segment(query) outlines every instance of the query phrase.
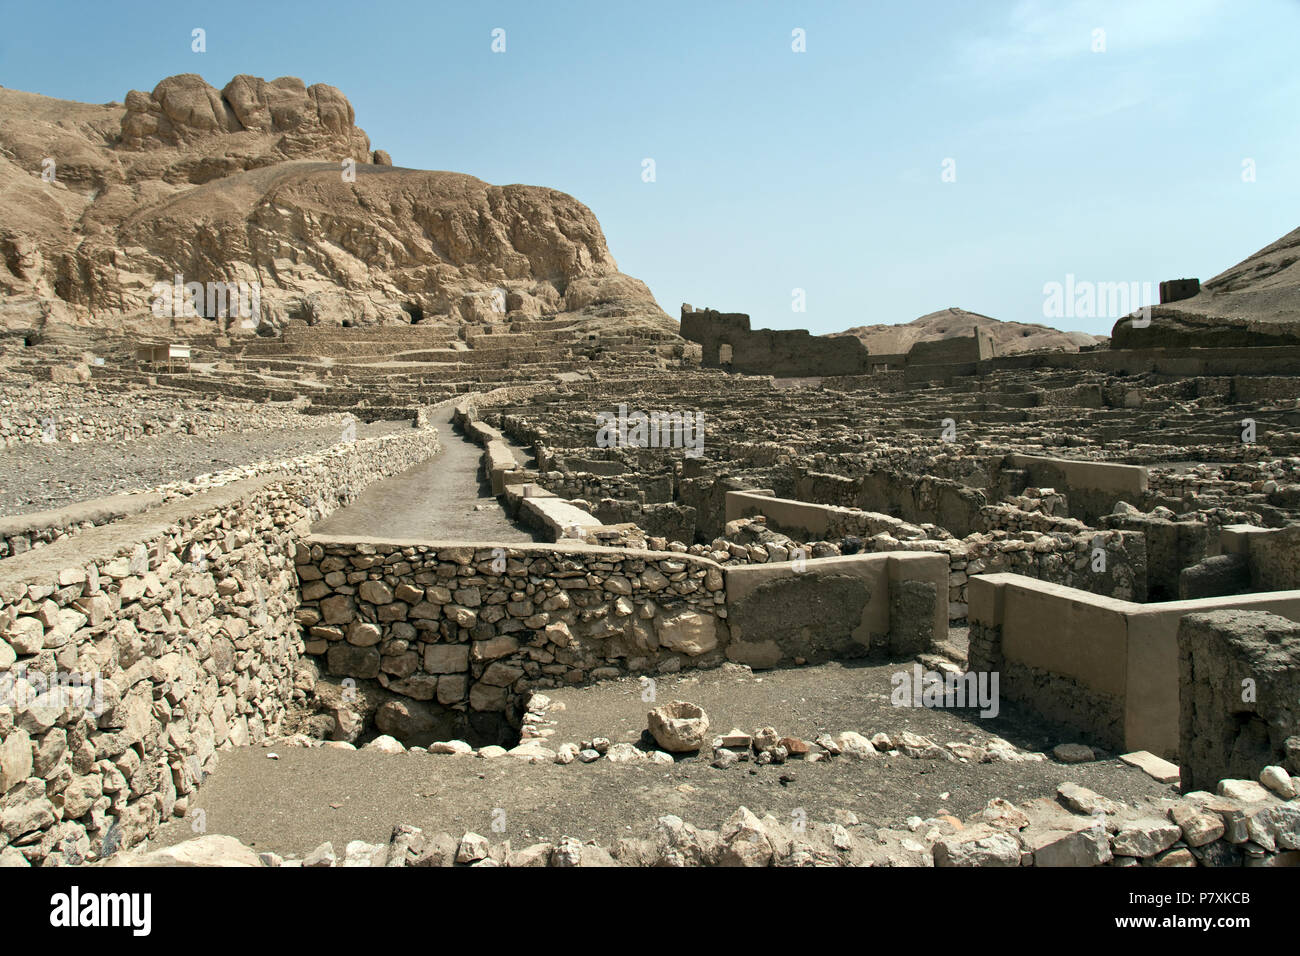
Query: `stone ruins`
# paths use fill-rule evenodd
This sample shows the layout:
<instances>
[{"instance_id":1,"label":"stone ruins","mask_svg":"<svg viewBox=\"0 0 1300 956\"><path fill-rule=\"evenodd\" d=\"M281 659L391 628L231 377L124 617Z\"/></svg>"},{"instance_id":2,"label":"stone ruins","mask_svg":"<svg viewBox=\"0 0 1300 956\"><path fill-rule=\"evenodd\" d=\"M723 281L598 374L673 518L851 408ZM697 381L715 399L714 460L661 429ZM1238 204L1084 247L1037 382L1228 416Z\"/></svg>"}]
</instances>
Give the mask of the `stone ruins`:
<instances>
[{"instance_id":1,"label":"stone ruins","mask_svg":"<svg viewBox=\"0 0 1300 956\"><path fill-rule=\"evenodd\" d=\"M1300 328L1295 232L1214 279L1164 282L1147 324L1127 316L1099 343L1027 325L1043 348L1014 348L1000 322L952 309L888 352L867 345L877 326L829 337L751 328L748 315L682 307L680 324L663 313L644 284L619 272L592 212L562 192L397 167L353 123L352 105L333 87L239 76L220 91L187 74L101 107L0 89L0 180L8 203L0 248L0 865L499 866L1286 866L1300 864ZM219 284L257 284L257 315L219 303ZM616 440L596 440L602 416L619 415ZM43 156L63 158L55 181L41 178Z\"/></svg>"}]
</instances>

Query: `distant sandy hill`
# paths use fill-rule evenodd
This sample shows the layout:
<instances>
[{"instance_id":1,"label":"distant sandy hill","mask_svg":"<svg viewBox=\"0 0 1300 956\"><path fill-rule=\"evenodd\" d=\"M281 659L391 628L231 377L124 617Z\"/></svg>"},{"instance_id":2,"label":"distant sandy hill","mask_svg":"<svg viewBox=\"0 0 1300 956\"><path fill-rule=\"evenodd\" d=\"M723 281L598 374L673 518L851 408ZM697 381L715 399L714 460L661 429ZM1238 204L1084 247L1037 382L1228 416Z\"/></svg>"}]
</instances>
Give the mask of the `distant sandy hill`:
<instances>
[{"instance_id":1,"label":"distant sandy hill","mask_svg":"<svg viewBox=\"0 0 1300 956\"><path fill-rule=\"evenodd\" d=\"M238 75L219 91L194 73L166 78L149 93L131 90L124 103L85 104L0 88L0 329L33 328L48 322L113 326L136 320L148 324L155 282L258 283L266 332L294 317L325 325L422 322L455 324L517 318L564 315L673 332L677 329L642 282L619 272L594 214L572 197L552 189L522 185L494 186L464 174L399 168L354 123L353 108L339 89L286 76L272 81Z\"/></svg>"},{"instance_id":2,"label":"distant sandy hill","mask_svg":"<svg viewBox=\"0 0 1300 956\"><path fill-rule=\"evenodd\" d=\"M1112 337L1116 347L1223 347L1280 344L1300 344L1300 229L1296 229L1202 284L1199 295L1153 308L1149 327L1135 329L1129 316L1116 323Z\"/></svg>"},{"instance_id":3,"label":"distant sandy hill","mask_svg":"<svg viewBox=\"0 0 1300 956\"><path fill-rule=\"evenodd\" d=\"M854 336L864 342L874 355L905 353L916 343L970 335L973 328L977 327L988 332L992 337L999 355L1021 352L1049 350L1076 351L1080 348L1106 342L1105 338L1079 332L1065 332L1041 325L1005 321L953 307L925 315L905 324L889 325L881 324L852 328L837 334Z\"/></svg>"}]
</instances>

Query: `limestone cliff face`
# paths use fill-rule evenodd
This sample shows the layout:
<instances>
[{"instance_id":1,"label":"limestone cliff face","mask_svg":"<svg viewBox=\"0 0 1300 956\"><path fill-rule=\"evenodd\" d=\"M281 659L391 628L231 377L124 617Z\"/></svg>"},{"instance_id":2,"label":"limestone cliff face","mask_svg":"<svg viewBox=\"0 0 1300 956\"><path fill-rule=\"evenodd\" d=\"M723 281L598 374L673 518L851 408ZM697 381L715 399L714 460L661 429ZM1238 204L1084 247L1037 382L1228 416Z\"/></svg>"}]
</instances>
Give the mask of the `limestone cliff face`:
<instances>
[{"instance_id":1,"label":"limestone cliff face","mask_svg":"<svg viewBox=\"0 0 1300 956\"><path fill-rule=\"evenodd\" d=\"M6 214L0 225L0 327L30 327L48 319L103 326L148 319L153 286L181 275L184 281L259 283L263 318L271 329L292 316L320 324L500 320L502 306L521 317L569 312L674 330L644 284L620 273L592 211L565 193L530 185L493 186L467 175L396 168L354 123L353 107L336 88L285 77L273 81L238 75L219 91L194 74L165 78L150 94L131 90L124 104L89 105L0 89L0 194Z\"/></svg>"}]
</instances>

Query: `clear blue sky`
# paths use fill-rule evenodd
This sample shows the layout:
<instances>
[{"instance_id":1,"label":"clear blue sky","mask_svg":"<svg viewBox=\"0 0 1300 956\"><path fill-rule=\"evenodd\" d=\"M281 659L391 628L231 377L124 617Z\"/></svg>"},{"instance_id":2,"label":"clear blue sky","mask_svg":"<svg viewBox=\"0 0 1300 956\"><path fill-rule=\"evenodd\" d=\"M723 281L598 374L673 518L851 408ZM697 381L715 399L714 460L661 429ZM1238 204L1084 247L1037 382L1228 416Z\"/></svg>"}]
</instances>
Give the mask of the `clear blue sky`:
<instances>
[{"instance_id":1,"label":"clear blue sky","mask_svg":"<svg viewBox=\"0 0 1300 956\"><path fill-rule=\"evenodd\" d=\"M751 313L755 326L833 331L874 322L901 322L952 305L1006 319L1043 322L1044 282L1154 282L1184 275L1206 279L1300 225L1300 2L1296 0L1116 0L1112 2L908 2L754 0L639 3L581 0L466 2L231 2L5 3L0 49L0 85L86 102L122 101L129 89L150 90L164 76L195 71L219 89L236 73L330 83L350 97L360 126L401 166L462 171L494 183L544 184L572 194L595 211L622 270L646 281L665 310L676 317L680 302ZM1052 323L1107 334L1110 317ZM207 53L190 52L192 28L207 30ZM807 312L791 311L794 288L806 290ZM493 54L491 32L506 30L506 52ZM794 29L806 31L806 53L791 51ZM942 182L944 159L955 160L956 182ZM1256 182L1242 182L1244 159L1255 160ZM641 180L645 157L656 163L656 182ZM1105 52L1092 52L1095 29L1105 30Z\"/></svg>"}]
</instances>

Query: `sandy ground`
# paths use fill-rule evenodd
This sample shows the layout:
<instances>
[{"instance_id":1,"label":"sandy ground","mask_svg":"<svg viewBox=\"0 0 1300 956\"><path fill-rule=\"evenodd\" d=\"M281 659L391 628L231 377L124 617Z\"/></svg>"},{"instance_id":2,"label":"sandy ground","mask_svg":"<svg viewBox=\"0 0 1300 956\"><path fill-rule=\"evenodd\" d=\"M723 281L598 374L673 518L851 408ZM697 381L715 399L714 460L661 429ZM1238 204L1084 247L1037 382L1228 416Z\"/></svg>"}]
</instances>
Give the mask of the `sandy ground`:
<instances>
[{"instance_id":1,"label":"sandy ground","mask_svg":"<svg viewBox=\"0 0 1300 956\"><path fill-rule=\"evenodd\" d=\"M482 449L454 430L451 424L452 406L446 406L433 414L430 421L439 429L441 449L437 455L397 476L369 485L350 506L344 507L313 526L314 533L426 539L432 541L534 542L533 533L510 520L478 473Z\"/></svg>"},{"instance_id":2,"label":"sandy ground","mask_svg":"<svg viewBox=\"0 0 1300 956\"><path fill-rule=\"evenodd\" d=\"M26 444L0 451L0 515L6 516L53 509L77 502L135 491L145 491L165 483L190 480L198 476L263 461L278 461L323 450L341 439L339 429L333 425L224 434L210 438L182 435L165 435L118 442L63 442ZM410 421L357 424L358 439L410 428Z\"/></svg>"},{"instance_id":3,"label":"sandy ground","mask_svg":"<svg viewBox=\"0 0 1300 956\"><path fill-rule=\"evenodd\" d=\"M745 762L717 770L706 754L681 757L672 767L637 764L528 764L520 760L295 748L278 744L221 753L217 769L199 792L194 807L203 809L207 832L231 834L255 848L300 857L328 839L340 851L350 840L386 841L398 822L459 835L468 830L518 846L570 836L609 844L623 836L649 836L658 817L671 812L696 825L715 828L740 805L784 819L801 809L811 821L830 821L834 810L852 810L866 826L901 826L909 815L972 814L996 796L1016 801L1053 796L1059 782L1072 781L1124 802L1171 795L1175 791L1111 757L1088 764L1032 763L967 764L899 757L763 766ZM1034 750L1072 739L1010 714L986 721L973 713L893 707L890 676L910 663L878 663L858 668L833 664L747 675L732 668L657 680L657 700L685 698L705 706L717 731L772 725L782 732L810 737L820 730L874 732L910 730L941 742L983 739L994 733ZM552 692L566 708L558 714L554 744L600 733L614 741L639 739L649 704L641 700L642 684L628 680ZM190 820L166 824L154 843L165 846L194 836Z\"/></svg>"}]
</instances>

